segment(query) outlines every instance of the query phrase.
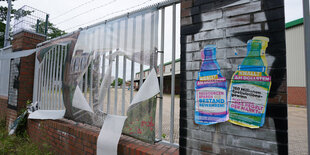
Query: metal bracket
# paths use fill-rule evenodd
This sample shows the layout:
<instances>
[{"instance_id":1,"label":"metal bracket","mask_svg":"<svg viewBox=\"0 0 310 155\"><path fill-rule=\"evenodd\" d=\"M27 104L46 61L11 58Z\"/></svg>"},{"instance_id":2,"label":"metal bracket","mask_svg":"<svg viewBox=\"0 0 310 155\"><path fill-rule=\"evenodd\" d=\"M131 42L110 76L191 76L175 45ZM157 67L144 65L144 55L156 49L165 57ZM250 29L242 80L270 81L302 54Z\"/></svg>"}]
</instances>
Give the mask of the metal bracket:
<instances>
[{"instance_id":1,"label":"metal bracket","mask_svg":"<svg viewBox=\"0 0 310 155\"><path fill-rule=\"evenodd\" d=\"M159 53L164 53L164 51L156 51Z\"/></svg>"},{"instance_id":2,"label":"metal bracket","mask_svg":"<svg viewBox=\"0 0 310 155\"><path fill-rule=\"evenodd\" d=\"M156 96L156 98L162 99L164 98L160 96Z\"/></svg>"}]
</instances>

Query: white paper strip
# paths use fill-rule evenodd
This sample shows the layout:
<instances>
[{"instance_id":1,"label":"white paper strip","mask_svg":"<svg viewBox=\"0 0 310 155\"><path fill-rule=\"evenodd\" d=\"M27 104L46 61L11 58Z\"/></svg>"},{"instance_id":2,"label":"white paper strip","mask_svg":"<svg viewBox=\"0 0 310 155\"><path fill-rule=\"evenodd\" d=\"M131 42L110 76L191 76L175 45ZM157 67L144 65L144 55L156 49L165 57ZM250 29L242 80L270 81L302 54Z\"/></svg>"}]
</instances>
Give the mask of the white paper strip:
<instances>
[{"instance_id":1,"label":"white paper strip","mask_svg":"<svg viewBox=\"0 0 310 155\"><path fill-rule=\"evenodd\" d=\"M142 101L144 101L154 96L160 92L159 85L156 73L154 67L151 72L137 93L134 97L132 101L130 106L134 106L133 105Z\"/></svg>"},{"instance_id":2,"label":"white paper strip","mask_svg":"<svg viewBox=\"0 0 310 155\"><path fill-rule=\"evenodd\" d=\"M103 104L105 103L103 103L107 92L112 82L112 78L111 74L112 68L112 62L109 66L109 68L108 68L102 81L99 89L99 102L98 100L99 106L99 110L102 111L103 109Z\"/></svg>"},{"instance_id":3,"label":"white paper strip","mask_svg":"<svg viewBox=\"0 0 310 155\"><path fill-rule=\"evenodd\" d=\"M94 112L88 103L81 90L79 86L77 86L75 92L73 96L72 106L78 108L82 110L88 111L94 113Z\"/></svg>"},{"instance_id":4,"label":"white paper strip","mask_svg":"<svg viewBox=\"0 0 310 155\"><path fill-rule=\"evenodd\" d=\"M34 53L34 51L35 53L37 49L32 49L30 50L26 50L14 52L7 54L2 55L0 56L0 60L5 59L12 59L22 57L28 56Z\"/></svg>"},{"instance_id":5,"label":"white paper strip","mask_svg":"<svg viewBox=\"0 0 310 155\"><path fill-rule=\"evenodd\" d=\"M122 116L110 115L108 114L105 119L104 122L104 123L100 132L97 141L97 154L100 155L117 155L117 149L118 143L120 138L124 123L127 117L128 116Z\"/></svg>"},{"instance_id":6,"label":"white paper strip","mask_svg":"<svg viewBox=\"0 0 310 155\"><path fill-rule=\"evenodd\" d=\"M34 112L29 114L28 120L29 119L39 119L43 120L48 119L57 120L55 119L60 119L64 118L65 110L38 110Z\"/></svg>"}]
</instances>

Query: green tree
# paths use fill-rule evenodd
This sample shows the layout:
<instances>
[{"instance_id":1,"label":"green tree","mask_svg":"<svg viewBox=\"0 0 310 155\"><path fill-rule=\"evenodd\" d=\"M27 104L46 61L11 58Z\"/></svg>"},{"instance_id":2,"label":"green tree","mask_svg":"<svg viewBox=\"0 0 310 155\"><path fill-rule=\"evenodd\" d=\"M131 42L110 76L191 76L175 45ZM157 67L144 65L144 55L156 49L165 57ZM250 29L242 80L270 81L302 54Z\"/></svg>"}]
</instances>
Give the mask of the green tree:
<instances>
[{"instance_id":1,"label":"green tree","mask_svg":"<svg viewBox=\"0 0 310 155\"><path fill-rule=\"evenodd\" d=\"M66 32L57 28L53 23L49 22L48 21L48 26L47 39L52 39L62 35L66 34ZM33 25L32 27L36 29L37 28L38 28L38 33L44 34L45 32L45 26L46 22L44 21L39 21L39 26L37 27L37 25Z\"/></svg>"},{"instance_id":2,"label":"green tree","mask_svg":"<svg viewBox=\"0 0 310 155\"><path fill-rule=\"evenodd\" d=\"M3 48L4 40L5 30L6 24L6 20L8 9L7 4L6 2L6 6L0 6L0 48ZM12 6L11 13L11 20L14 16L12 15L16 12L15 8L14 10ZM8 1L6 0L0 0L1 1ZM12 0L12 2L14 1L16 0Z\"/></svg>"},{"instance_id":3,"label":"green tree","mask_svg":"<svg viewBox=\"0 0 310 155\"><path fill-rule=\"evenodd\" d=\"M123 81L123 79L122 78L118 78L118 86L122 85ZM115 80L114 80L111 85L111 86L115 86Z\"/></svg>"},{"instance_id":4,"label":"green tree","mask_svg":"<svg viewBox=\"0 0 310 155\"><path fill-rule=\"evenodd\" d=\"M0 6L0 48L3 48L4 41L4 37L6 24L6 18L8 9L7 4L8 3L4 3L4 6ZM49 22L48 27L49 30L48 31L47 39L51 39L62 35L66 34L65 31L63 31L55 27L55 25ZM17 10L13 8L13 2L17 0L11 0L12 2L11 16L11 20L14 18L18 18L23 17L32 13L31 11L22 11L21 13L17 12ZM40 22L40 26L44 25L43 29L45 26L45 22ZM0 0L3 2L8 0ZM44 28L43 31L44 33ZM35 26L36 28L36 25Z\"/></svg>"}]
</instances>

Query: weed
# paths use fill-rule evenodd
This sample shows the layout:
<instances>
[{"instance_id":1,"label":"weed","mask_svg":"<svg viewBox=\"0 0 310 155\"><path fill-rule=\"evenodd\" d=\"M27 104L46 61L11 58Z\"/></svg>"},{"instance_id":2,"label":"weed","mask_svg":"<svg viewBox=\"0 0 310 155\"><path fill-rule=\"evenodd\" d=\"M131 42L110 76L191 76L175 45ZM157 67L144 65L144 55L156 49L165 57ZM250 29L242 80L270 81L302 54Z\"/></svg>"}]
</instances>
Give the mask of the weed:
<instances>
[{"instance_id":1,"label":"weed","mask_svg":"<svg viewBox=\"0 0 310 155\"><path fill-rule=\"evenodd\" d=\"M25 130L24 132L17 135L13 135L9 136L6 127L5 123L6 124L4 120L0 120L0 154L8 154L27 155L40 155L53 154L47 150L49 150L49 149L48 145L44 144L39 150L39 147L35 144L31 142Z\"/></svg>"}]
</instances>

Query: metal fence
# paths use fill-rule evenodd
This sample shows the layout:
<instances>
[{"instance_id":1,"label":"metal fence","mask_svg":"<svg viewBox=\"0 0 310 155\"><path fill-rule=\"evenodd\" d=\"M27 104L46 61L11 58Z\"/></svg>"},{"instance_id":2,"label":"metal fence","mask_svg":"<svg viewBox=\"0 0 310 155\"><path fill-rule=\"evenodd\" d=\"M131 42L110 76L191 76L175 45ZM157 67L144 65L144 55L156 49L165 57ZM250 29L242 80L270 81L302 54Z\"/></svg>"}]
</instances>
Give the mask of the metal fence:
<instances>
[{"instance_id":1,"label":"metal fence","mask_svg":"<svg viewBox=\"0 0 310 155\"><path fill-rule=\"evenodd\" d=\"M36 58L36 67L34 84L34 88L33 101L37 101L38 103L39 109L50 110L62 110L66 108L64 108L62 92L62 81L63 67L62 67L67 54L67 46L60 45L56 45L58 46L55 46L46 53L41 62L41 64Z\"/></svg>"},{"instance_id":2,"label":"metal fence","mask_svg":"<svg viewBox=\"0 0 310 155\"><path fill-rule=\"evenodd\" d=\"M118 77L123 79L121 86L109 87L107 95L102 108L104 112L109 114L124 115L130 102L136 92L134 89L134 78L135 72L140 71L139 85L142 85L145 78L143 75L146 66L132 61L124 56L116 56L115 61L105 58L116 52L112 45L113 43L111 40L115 40L116 48L122 43L125 47L132 43L133 49L138 43L142 51L145 45L144 38L147 35L144 30L149 28L151 30L151 39L160 40L154 43L158 45L150 45L151 47L158 46L157 52L160 60L157 66L159 69L160 93L158 97L159 102L157 110L156 127L156 136L159 141L166 142L173 144L178 143L179 129L178 125L179 121L179 111L175 111L175 76L176 44L176 32L178 29L176 25L176 11L179 6L178 1L172 1L161 6L154 6L151 8L158 11L160 17L152 16L151 22L155 24L160 23L158 28L151 25L146 25L143 23L145 17L142 13L141 18L140 26L137 26L136 17L131 21L133 25L128 26L128 20L124 20L123 25L120 25L118 18L124 18L130 14L112 19L118 22L117 29L109 28L109 32L101 32L106 30L107 26L101 28L97 31L91 31L92 34L103 33L101 37L108 33L112 34L116 34L116 38L110 38L106 37L102 39L99 34L94 36L98 38L88 40L88 44L99 44L91 47L90 51L97 51L96 47L103 47L104 51L110 52L98 52L98 56L99 62L91 62L88 69L80 83L78 84L84 94L84 97L89 101L90 107L94 107L94 90L99 88L100 82L103 78L108 66L112 63L112 73L115 77L115 81L118 81ZM64 108L62 92L62 82L63 66L67 55L68 45L56 45L47 52L41 62L36 59L36 65L33 101L38 101L40 109L60 110ZM166 95L163 93L164 83L164 57L168 54L172 58L171 78L171 95ZM170 46L165 44L165 33L171 33L171 47L171 51L165 51L165 46ZM167 21L172 21L172 32L165 30ZM135 34L139 27L142 38L139 39L139 43L135 42L137 39ZM168 7L171 12L168 16L166 10ZM93 80L98 74L99 80ZM121 42L119 38L125 38ZM86 28L90 29L96 25ZM110 40L110 45L108 44L107 40ZM132 35L127 35L129 31ZM171 19L165 18L169 16ZM92 42L96 39L96 43ZM99 69L96 65L100 65ZM157 34L153 37L152 34ZM145 10L139 10L142 12ZM126 40L132 40L129 42Z\"/></svg>"},{"instance_id":3,"label":"metal fence","mask_svg":"<svg viewBox=\"0 0 310 155\"><path fill-rule=\"evenodd\" d=\"M47 30L47 23L49 15L48 14L44 12L31 7L26 5L23 6L14 13L14 18L13 33L16 33L22 30L27 30L32 32L36 32L42 34L46 34Z\"/></svg>"},{"instance_id":4,"label":"metal fence","mask_svg":"<svg viewBox=\"0 0 310 155\"><path fill-rule=\"evenodd\" d=\"M10 72L10 59L0 59L0 91L0 95L8 97L9 80ZM0 56L8 54L12 52L12 46L10 46L0 49Z\"/></svg>"}]
</instances>

